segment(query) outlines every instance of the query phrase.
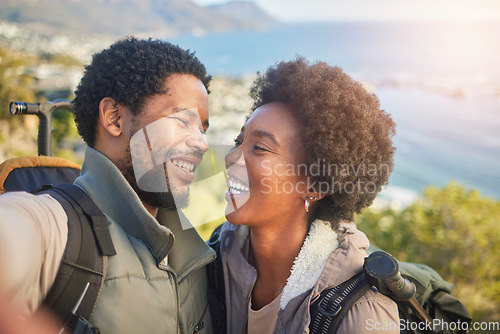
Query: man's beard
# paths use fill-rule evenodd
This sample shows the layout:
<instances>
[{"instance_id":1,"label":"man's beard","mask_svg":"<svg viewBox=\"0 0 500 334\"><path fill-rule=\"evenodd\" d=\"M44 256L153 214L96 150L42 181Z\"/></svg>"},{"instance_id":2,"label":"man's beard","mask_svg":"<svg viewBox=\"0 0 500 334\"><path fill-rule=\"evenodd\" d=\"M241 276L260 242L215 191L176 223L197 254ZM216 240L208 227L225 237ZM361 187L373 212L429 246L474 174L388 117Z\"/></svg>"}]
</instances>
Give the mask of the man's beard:
<instances>
[{"instance_id":1,"label":"man's beard","mask_svg":"<svg viewBox=\"0 0 500 334\"><path fill-rule=\"evenodd\" d=\"M141 188L138 184L135 175L129 146L123 156L118 167L126 179L143 203L155 207L160 207L169 210L175 210L187 207L189 196L189 188L187 188L186 193L182 194L173 187L171 187L167 171L164 165L159 165L151 174L147 173L139 181ZM153 192L142 190L150 188L146 184L161 181L157 178L166 178L166 182L168 189L166 192Z\"/></svg>"}]
</instances>

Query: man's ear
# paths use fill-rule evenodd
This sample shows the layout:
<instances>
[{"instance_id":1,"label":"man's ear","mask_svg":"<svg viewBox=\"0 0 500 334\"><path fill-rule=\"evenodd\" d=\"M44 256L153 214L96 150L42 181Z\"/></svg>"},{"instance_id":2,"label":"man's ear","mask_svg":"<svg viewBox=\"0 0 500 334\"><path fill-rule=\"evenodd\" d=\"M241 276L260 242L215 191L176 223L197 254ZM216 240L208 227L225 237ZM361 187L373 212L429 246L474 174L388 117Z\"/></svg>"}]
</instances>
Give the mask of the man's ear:
<instances>
[{"instance_id":1,"label":"man's ear","mask_svg":"<svg viewBox=\"0 0 500 334\"><path fill-rule=\"evenodd\" d=\"M111 135L117 137L122 133L122 119L121 114L122 112L115 100L109 97L105 97L100 101L99 106L99 121L103 129Z\"/></svg>"}]
</instances>

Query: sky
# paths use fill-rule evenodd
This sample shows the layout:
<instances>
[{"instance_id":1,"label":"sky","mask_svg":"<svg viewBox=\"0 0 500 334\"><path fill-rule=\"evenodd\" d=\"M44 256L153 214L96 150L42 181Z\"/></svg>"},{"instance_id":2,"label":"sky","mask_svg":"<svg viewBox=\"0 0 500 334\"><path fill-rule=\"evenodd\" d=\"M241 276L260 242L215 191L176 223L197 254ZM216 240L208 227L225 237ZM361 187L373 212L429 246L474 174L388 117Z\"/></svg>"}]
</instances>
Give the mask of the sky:
<instances>
[{"instance_id":1,"label":"sky","mask_svg":"<svg viewBox=\"0 0 500 334\"><path fill-rule=\"evenodd\" d=\"M286 22L345 20L500 20L500 0L254 0L259 6L276 19ZM191 0L203 6L228 2L227 0Z\"/></svg>"}]
</instances>

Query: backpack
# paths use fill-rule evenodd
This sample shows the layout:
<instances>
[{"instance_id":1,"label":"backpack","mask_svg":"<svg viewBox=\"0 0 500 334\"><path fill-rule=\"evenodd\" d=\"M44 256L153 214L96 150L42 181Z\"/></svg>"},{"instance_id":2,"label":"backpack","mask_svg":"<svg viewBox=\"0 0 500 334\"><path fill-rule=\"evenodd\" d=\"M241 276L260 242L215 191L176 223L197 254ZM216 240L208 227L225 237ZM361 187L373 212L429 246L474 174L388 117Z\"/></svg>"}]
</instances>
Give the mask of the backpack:
<instances>
[{"instance_id":1,"label":"backpack","mask_svg":"<svg viewBox=\"0 0 500 334\"><path fill-rule=\"evenodd\" d=\"M399 262L391 256L375 247L371 247L368 251L370 256L365 259L364 270L341 284L324 290L316 300L310 305L311 321L309 326L310 334L334 334L354 303L370 289L375 289L388 296L397 303L400 319L399 328L402 334L444 333L466 333L471 320L471 316L463 304L456 298L450 294L453 288L452 284L446 281L433 269L423 264L404 262ZM220 232L223 225L219 225L214 231L207 243L213 248L217 255L217 259L207 266L209 302L215 333L227 333L224 279L220 251ZM402 293L393 293L386 285L384 280L374 278L373 268L384 274L390 273L391 278L400 273L405 280L396 281L398 285L392 290L404 289ZM461 323L462 327L450 326L451 330L446 330L446 324ZM440 324L444 327L435 329L434 324ZM372 271L369 266L370 262Z\"/></svg>"},{"instance_id":2,"label":"backpack","mask_svg":"<svg viewBox=\"0 0 500 334\"><path fill-rule=\"evenodd\" d=\"M401 334L422 334L426 333L461 334L467 333L472 319L470 314L464 305L455 297L451 295L454 286L445 280L433 269L423 264L404 262L399 262L389 254L374 247L368 250L369 255L365 260L363 271L346 282L322 292L319 297L311 306L311 317L310 334L334 334L347 313L358 299L369 289L376 289L396 302L400 320L398 326ZM375 323L367 324L367 329L375 329ZM320 325L313 326L315 322ZM383 324L379 324L383 330Z\"/></svg>"},{"instance_id":3,"label":"backpack","mask_svg":"<svg viewBox=\"0 0 500 334\"><path fill-rule=\"evenodd\" d=\"M50 308L64 325L64 327L74 333L99 333L98 329L94 327L87 321L90 317L94 308L105 277L107 265L107 257L116 254L108 228L107 219L97 206L83 190L77 186L72 184L75 178L80 175L80 166L65 159L46 156L32 156L7 160L0 165L0 194L9 191L25 191L37 194L45 193L50 195L58 201L66 212L68 219L68 239L58 271L54 282L42 304Z\"/></svg>"}]
</instances>

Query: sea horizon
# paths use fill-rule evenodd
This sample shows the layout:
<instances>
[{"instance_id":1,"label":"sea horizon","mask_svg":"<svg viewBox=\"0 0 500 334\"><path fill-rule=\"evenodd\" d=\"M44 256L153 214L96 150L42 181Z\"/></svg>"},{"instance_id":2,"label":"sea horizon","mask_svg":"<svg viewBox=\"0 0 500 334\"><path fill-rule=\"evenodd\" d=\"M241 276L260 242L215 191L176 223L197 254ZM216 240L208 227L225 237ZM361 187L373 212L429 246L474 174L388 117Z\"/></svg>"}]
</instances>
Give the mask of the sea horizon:
<instances>
[{"instance_id":1,"label":"sea horizon","mask_svg":"<svg viewBox=\"0 0 500 334\"><path fill-rule=\"evenodd\" d=\"M181 36L167 40L194 51L212 75L234 77L252 76L281 60L290 60L301 54L312 62L324 61L331 65L339 66L379 97L382 108L392 115L397 125L397 131L394 141L396 149L394 170L387 188L379 197L399 200L404 207L421 194L427 185L444 186L453 180L471 189L478 189L482 195L500 199L500 68L497 64L500 57L500 45L493 43L500 30L500 22L482 22L369 22L301 23L279 25L262 31L237 31L197 36Z\"/></svg>"}]
</instances>

